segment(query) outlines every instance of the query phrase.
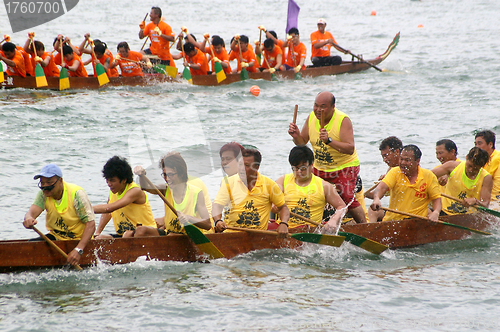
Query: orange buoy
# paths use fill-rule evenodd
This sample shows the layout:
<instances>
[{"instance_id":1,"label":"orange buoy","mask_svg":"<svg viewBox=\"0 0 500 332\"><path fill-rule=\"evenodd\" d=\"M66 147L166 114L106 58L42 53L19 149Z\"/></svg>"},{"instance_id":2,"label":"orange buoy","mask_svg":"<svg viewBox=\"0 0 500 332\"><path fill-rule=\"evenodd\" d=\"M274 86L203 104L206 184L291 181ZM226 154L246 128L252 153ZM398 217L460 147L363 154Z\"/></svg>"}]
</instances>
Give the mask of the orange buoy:
<instances>
[{"instance_id":1,"label":"orange buoy","mask_svg":"<svg viewBox=\"0 0 500 332\"><path fill-rule=\"evenodd\" d=\"M416 27L419 28L423 28L423 24L420 24Z\"/></svg>"},{"instance_id":2,"label":"orange buoy","mask_svg":"<svg viewBox=\"0 0 500 332\"><path fill-rule=\"evenodd\" d=\"M370 15L372 16L376 16L376 11L374 10L372 10Z\"/></svg>"},{"instance_id":3,"label":"orange buoy","mask_svg":"<svg viewBox=\"0 0 500 332\"><path fill-rule=\"evenodd\" d=\"M250 93L255 96L258 96L260 94L260 90L259 86L255 85L253 85L250 89Z\"/></svg>"}]
</instances>

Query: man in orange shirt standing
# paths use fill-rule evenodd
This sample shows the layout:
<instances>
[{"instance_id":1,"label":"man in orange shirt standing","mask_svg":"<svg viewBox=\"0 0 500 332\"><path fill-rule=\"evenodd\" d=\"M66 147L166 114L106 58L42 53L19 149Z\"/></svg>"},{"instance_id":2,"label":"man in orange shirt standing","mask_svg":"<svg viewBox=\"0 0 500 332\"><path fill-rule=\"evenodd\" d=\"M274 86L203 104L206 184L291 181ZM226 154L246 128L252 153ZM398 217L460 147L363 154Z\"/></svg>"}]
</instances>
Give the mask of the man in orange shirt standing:
<instances>
[{"instance_id":1,"label":"man in orange shirt standing","mask_svg":"<svg viewBox=\"0 0 500 332\"><path fill-rule=\"evenodd\" d=\"M310 35L311 43L311 53L312 51L311 60L314 67L326 66L339 65L342 63L342 58L339 56L330 56L330 50L331 46L343 53L345 52L338 48L335 40L330 32L325 31L326 25L326 21L321 18L317 21L318 30L314 32Z\"/></svg>"},{"instance_id":2,"label":"man in orange shirt standing","mask_svg":"<svg viewBox=\"0 0 500 332\"><path fill-rule=\"evenodd\" d=\"M249 38L245 35L236 35L231 43L231 48L232 52L229 56L229 61L237 59L238 61L237 72L241 72L242 68L246 68L248 72L257 72L257 62L255 54L253 50L249 46ZM241 52L240 49L240 45L241 47Z\"/></svg>"},{"instance_id":3,"label":"man in orange shirt standing","mask_svg":"<svg viewBox=\"0 0 500 332\"><path fill-rule=\"evenodd\" d=\"M139 38L142 39L149 35L151 43L150 48L140 52L143 54L150 54L157 55L160 59L160 63L164 65L175 67L175 64L170 53L170 42L175 41L175 34L173 33L171 28L168 24L161 20L162 16L162 10L158 7L152 7L151 9L150 16L151 22L145 26L145 22L141 22L140 27Z\"/></svg>"},{"instance_id":4,"label":"man in orange shirt standing","mask_svg":"<svg viewBox=\"0 0 500 332\"><path fill-rule=\"evenodd\" d=\"M24 61L23 57L20 52L16 49L16 45L10 42L7 42L2 45L2 52L0 52L0 60L5 62L7 66L6 74L10 76L19 76L26 77L25 61Z\"/></svg>"},{"instance_id":5,"label":"man in orange shirt standing","mask_svg":"<svg viewBox=\"0 0 500 332\"><path fill-rule=\"evenodd\" d=\"M299 32L297 28L291 28L288 32L288 40L284 43L284 47L288 47L287 57L285 63L281 67L282 70L288 70L293 69L296 73L305 68L304 64L307 54L307 50L304 44L300 41Z\"/></svg>"}]
</instances>

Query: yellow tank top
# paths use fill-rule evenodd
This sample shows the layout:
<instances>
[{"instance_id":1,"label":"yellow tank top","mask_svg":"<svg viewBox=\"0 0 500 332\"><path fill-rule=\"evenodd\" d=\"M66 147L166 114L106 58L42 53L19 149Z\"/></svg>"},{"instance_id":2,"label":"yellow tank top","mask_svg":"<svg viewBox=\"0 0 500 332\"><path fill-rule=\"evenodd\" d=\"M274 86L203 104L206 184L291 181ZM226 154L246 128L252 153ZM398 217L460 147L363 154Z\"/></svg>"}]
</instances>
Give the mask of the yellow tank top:
<instances>
[{"instance_id":1,"label":"yellow tank top","mask_svg":"<svg viewBox=\"0 0 500 332\"><path fill-rule=\"evenodd\" d=\"M465 161L462 161L450 174L445 190L445 194L462 199L473 197L479 200L480 198L480 194L484 178L488 174L482 167L475 179L469 179L465 172ZM442 197L442 205L443 209L446 213L452 215L470 213L472 212L459 203L446 197Z\"/></svg>"},{"instance_id":2,"label":"yellow tank top","mask_svg":"<svg viewBox=\"0 0 500 332\"><path fill-rule=\"evenodd\" d=\"M326 204L322 179L312 174L311 182L306 186L302 187L296 184L294 174L290 173L285 175L283 188L284 190L285 201L290 211L303 216L319 223L322 221L323 211ZM308 223L300 219L290 216L288 223L289 223L289 227L297 227Z\"/></svg>"},{"instance_id":3,"label":"yellow tank top","mask_svg":"<svg viewBox=\"0 0 500 332\"><path fill-rule=\"evenodd\" d=\"M76 185L64 182L63 181L64 189L60 203L50 197L47 197L45 202L46 214L46 227L50 234L52 234L56 239L60 240L81 239L86 224L81 221L77 214L73 204L76 192L83 189Z\"/></svg>"},{"instance_id":4,"label":"yellow tank top","mask_svg":"<svg viewBox=\"0 0 500 332\"><path fill-rule=\"evenodd\" d=\"M156 227L156 225L148 198L147 194L145 192L146 198L145 204L137 204L131 203L124 207L114 211L111 214L115 227L115 229L118 235L123 235L124 232L128 230L135 230L138 223L144 226ZM115 202L122 198L130 189L140 187L135 183L133 182L128 184L122 194L115 193L110 192L109 203Z\"/></svg>"},{"instance_id":5,"label":"yellow tank top","mask_svg":"<svg viewBox=\"0 0 500 332\"><path fill-rule=\"evenodd\" d=\"M172 193L169 187L167 187L167 192L165 196L172 203L176 210L184 214L198 218L200 218L200 214L196 211L196 207L199 193L201 189L191 184L187 183L186 192L182 202L176 203L173 198ZM186 234L184 229L180 223L179 223L178 219L168 206L165 203L165 230L166 232ZM210 231L210 230L199 229L203 232L206 233Z\"/></svg>"},{"instance_id":6,"label":"yellow tank top","mask_svg":"<svg viewBox=\"0 0 500 332\"><path fill-rule=\"evenodd\" d=\"M319 137L320 129L321 129L320 124L313 111L310 113L308 125L309 127L309 138L315 154L314 167L319 170L326 172L334 172L348 167L359 166L359 160L355 149L353 155L343 154L323 142ZM340 130L343 119L348 116L347 115L335 108L332 118L325 127L330 138L335 141L340 141Z\"/></svg>"}]
</instances>

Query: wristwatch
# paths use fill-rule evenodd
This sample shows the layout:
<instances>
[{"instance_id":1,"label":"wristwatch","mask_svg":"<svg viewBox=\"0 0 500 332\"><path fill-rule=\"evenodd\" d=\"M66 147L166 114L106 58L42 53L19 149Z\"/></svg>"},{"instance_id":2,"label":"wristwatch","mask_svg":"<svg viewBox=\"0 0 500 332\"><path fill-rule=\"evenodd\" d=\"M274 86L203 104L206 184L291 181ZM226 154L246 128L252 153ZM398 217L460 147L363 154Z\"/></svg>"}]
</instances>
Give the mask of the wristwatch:
<instances>
[{"instance_id":1,"label":"wristwatch","mask_svg":"<svg viewBox=\"0 0 500 332\"><path fill-rule=\"evenodd\" d=\"M332 142L332 138L330 137L329 136L326 143L327 145L330 144Z\"/></svg>"},{"instance_id":2,"label":"wristwatch","mask_svg":"<svg viewBox=\"0 0 500 332\"><path fill-rule=\"evenodd\" d=\"M73 249L80 255L83 255L83 251L84 253L83 249L77 248L77 247Z\"/></svg>"}]
</instances>

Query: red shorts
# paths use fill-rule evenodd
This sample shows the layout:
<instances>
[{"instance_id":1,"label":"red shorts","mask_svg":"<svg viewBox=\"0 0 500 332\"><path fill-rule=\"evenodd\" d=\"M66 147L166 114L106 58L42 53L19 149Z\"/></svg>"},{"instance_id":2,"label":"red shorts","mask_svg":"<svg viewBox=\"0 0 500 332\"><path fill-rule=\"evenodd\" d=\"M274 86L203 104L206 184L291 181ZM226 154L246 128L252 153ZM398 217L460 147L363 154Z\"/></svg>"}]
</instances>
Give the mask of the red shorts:
<instances>
[{"instance_id":1,"label":"red shorts","mask_svg":"<svg viewBox=\"0 0 500 332\"><path fill-rule=\"evenodd\" d=\"M335 185L339 194L347 206L352 200L352 202L348 208L350 210L360 206L360 204L355 198L355 190L357 178L360 168L358 165L353 167L349 167L333 172L326 172L318 170L315 168L313 168L313 174L321 178L326 181Z\"/></svg>"}]
</instances>

